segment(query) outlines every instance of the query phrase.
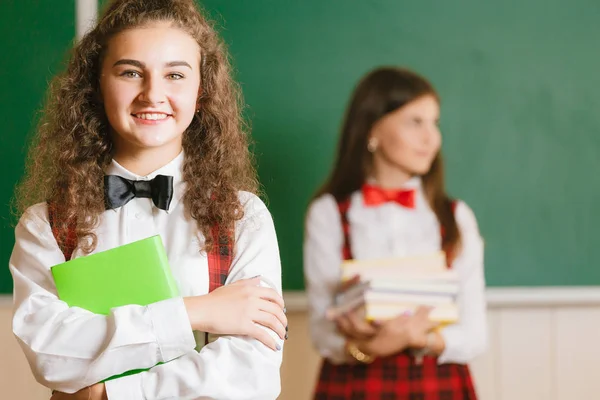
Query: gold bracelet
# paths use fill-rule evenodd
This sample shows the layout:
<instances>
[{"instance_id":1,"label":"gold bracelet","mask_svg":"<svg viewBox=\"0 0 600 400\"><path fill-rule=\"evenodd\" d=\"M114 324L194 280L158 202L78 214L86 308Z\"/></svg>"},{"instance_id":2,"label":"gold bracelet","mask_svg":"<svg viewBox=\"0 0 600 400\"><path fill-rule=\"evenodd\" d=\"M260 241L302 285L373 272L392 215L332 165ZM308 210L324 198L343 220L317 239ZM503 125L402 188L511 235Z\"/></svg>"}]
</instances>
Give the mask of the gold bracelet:
<instances>
[{"instance_id":1,"label":"gold bracelet","mask_svg":"<svg viewBox=\"0 0 600 400\"><path fill-rule=\"evenodd\" d=\"M347 346L346 347L349 354L355 359L361 363L365 364L369 364L373 362L375 359L375 357L370 356L366 354L359 350L356 344L352 342L348 342Z\"/></svg>"}]
</instances>

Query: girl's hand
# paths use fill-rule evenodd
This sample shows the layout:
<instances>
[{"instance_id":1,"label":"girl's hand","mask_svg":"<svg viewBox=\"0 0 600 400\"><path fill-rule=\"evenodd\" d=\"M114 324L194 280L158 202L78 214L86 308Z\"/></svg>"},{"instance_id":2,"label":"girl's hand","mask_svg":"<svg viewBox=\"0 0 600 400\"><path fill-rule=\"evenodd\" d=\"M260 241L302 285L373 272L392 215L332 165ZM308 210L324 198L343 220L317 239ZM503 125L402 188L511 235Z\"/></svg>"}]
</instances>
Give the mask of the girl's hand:
<instances>
[{"instance_id":1,"label":"girl's hand","mask_svg":"<svg viewBox=\"0 0 600 400\"><path fill-rule=\"evenodd\" d=\"M281 339L286 339L287 321L284 311L284 300L274 289L259 286L261 281L260 277L237 281L232 284L223 286L206 295L184 298L184 303L193 329L216 334L235 335L245 335L256 339L274 350L280 350L279 344L263 329L259 325L269 328L278 334Z\"/></svg>"},{"instance_id":2,"label":"girl's hand","mask_svg":"<svg viewBox=\"0 0 600 400\"><path fill-rule=\"evenodd\" d=\"M104 383L100 383L84 388L77 392L72 394L68 394L61 392L57 391L53 393L50 400L107 400L107 397Z\"/></svg>"},{"instance_id":3,"label":"girl's hand","mask_svg":"<svg viewBox=\"0 0 600 400\"><path fill-rule=\"evenodd\" d=\"M371 339L378 331L378 328L372 324L366 321L362 315L364 315L360 309L343 314L335 319L338 329L347 339L359 341Z\"/></svg>"},{"instance_id":4,"label":"girl's hand","mask_svg":"<svg viewBox=\"0 0 600 400\"><path fill-rule=\"evenodd\" d=\"M425 347L427 344L427 334L437 327L438 323L434 322L429 319L430 307L419 307L413 315L409 317L405 328L408 342L408 347L420 349Z\"/></svg>"},{"instance_id":5,"label":"girl's hand","mask_svg":"<svg viewBox=\"0 0 600 400\"><path fill-rule=\"evenodd\" d=\"M360 282L360 277L359 275L355 275L341 283L336 293L340 293L345 291L354 286Z\"/></svg>"},{"instance_id":6,"label":"girl's hand","mask_svg":"<svg viewBox=\"0 0 600 400\"><path fill-rule=\"evenodd\" d=\"M377 334L370 339L357 342L358 348L366 354L376 357L386 357L400 352L408 348L424 348L427 344L427 334L435 328L437 324L429 319L430 308L426 307L419 307L413 315L402 315L381 324Z\"/></svg>"},{"instance_id":7,"label":"girl's hand","mask_svg":"<svg viewBox=\"0 0 600 400\"><path fill-rule=\"evenodd\" d=\"M340 333L349 340L363 340L371 338L377 331L377 329L363 318L364 312L361 312L365 309L359 307L359 308L345 313L338 316L333 316L329 317L335 322ZM342 293L350 289L354 286L360 283L360 276L356 275L341 283L340 287L337 290L337 294Z\"/></svg>"}]
</instances>

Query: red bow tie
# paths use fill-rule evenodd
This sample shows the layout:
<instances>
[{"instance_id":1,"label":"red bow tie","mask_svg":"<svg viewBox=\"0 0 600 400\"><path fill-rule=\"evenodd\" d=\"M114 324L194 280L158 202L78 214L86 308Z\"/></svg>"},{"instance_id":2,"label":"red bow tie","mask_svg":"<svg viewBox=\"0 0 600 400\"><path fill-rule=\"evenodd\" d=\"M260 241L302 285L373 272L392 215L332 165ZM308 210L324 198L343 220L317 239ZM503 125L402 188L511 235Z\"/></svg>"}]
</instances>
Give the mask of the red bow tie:
<instances>
[{"instance_id":1,"label":"red bow tie","mask_svg":"<svg viewBox=\"0 0 600 400\"><path fill-rule=\"evenodd\" d=\"M379 187L367 184L366 184L361 187L365 206L376 206L392 201L411 209L415 208L415 197L416 191L413 189L383 189Z\"/></svg>"}]
</instances>

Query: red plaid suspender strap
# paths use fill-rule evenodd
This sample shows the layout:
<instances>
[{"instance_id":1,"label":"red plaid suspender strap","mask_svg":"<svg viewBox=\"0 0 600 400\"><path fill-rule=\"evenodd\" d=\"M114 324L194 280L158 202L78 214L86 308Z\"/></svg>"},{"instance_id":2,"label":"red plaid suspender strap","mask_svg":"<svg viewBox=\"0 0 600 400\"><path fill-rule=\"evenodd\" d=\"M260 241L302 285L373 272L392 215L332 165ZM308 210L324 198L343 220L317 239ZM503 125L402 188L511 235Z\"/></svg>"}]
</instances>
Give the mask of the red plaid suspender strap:
<instances>
[{"instance_id":1,"label":"red plaid suspender strap","mask_svg":"<svg viewBox=\"0 0 600 400\"><path fill-rule=\"evenodd\" d=\"M347 214L350 204L350 199L347 199L338 203L338 208L340 215L343 232L343 236L342 253L344 260L349 260L353 259L350 243L349 234L350 236L350 225L348 219Z\"/></svg>"},{"instance_id":2,"label":"red plaid suspender strap","mask_svg":"<svg viewBox=\"0 0 600 400\"><path fill-rule=\"evenodd\" d=\"M66 261L70 260L77 245L77 237L76 226L74 222L67 223L65 227L61 227L56 220L56 213L55 209L52 205L48 204L48 214L49 224L56 241L60 244L59 238L64 237L64 241L59 246L64 256ZM64 228L64 233L60 231Z\"/></svg>"},{"instance_id":3,"label":"red plaid suspender strap","mask_svg":"<svg viewBox=\"0 0 600 400\"><path fill-rule=\"evenodd\" d=\"M207 254L209 274L209 293L225 284L230 268L232 260L232 241L229 236L221 234L220 230L218 225L214 225L212 229L213 245L211 251ZM205 344L209 344L209 333L204 334Z\"/></svg>"},{"instance_id":4,"label":"red plaid suspender strap","mask_svg":"<svg viewBox=\"0 0 600 400\"><path fill-rule=\"evenodd\" d=\"M444 250L446 254L446 259L448 267L449 269L454 259L454 249L450 248L447 249L444 249ZM451 208L453 213L455 213L458 202L458 201L455 200L451 202ZM441 235L442 239L444 238L445 234L445 230L443 226L440 227Z\"/></svg>"},{"instance_id":5,"label":"red plaid suspender strap","mask_svg":"<svg viewBox=\"0 0 600 400\"><path fill-rule=\"evenodd\" d=\"M230 237L226 235L222 235L219 230L219 226L215 225L212 229L212 235L214 243L213 248L207 255L208 259L209 273L209 293L225 284L230 268L232 260L232 242Z\"/></svg>"}]
</instances>

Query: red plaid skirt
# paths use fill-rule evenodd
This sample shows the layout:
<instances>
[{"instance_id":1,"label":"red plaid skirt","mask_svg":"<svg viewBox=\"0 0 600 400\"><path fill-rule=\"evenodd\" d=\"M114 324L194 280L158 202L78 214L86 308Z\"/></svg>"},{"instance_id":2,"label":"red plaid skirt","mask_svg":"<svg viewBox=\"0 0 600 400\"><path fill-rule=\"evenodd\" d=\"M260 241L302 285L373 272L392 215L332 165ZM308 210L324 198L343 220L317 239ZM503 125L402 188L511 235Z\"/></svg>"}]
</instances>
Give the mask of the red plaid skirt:
<instances>
[{"instance_id":1,"label":"red plaid skirt","mask_svg":"<svg viewBox=\"0 0 600 400\"><path fill-rule=\"evenodd\" d=\"M444 364L438 365L435 357L424 357L421 364L417 364L413 356L404 352L395 356L376 360L371 364L348 365L335 365L326 360L323 362L314 397L315 400L476 400L476 395L468 366L459 364Z\"/></svg>"}]
</instances>

